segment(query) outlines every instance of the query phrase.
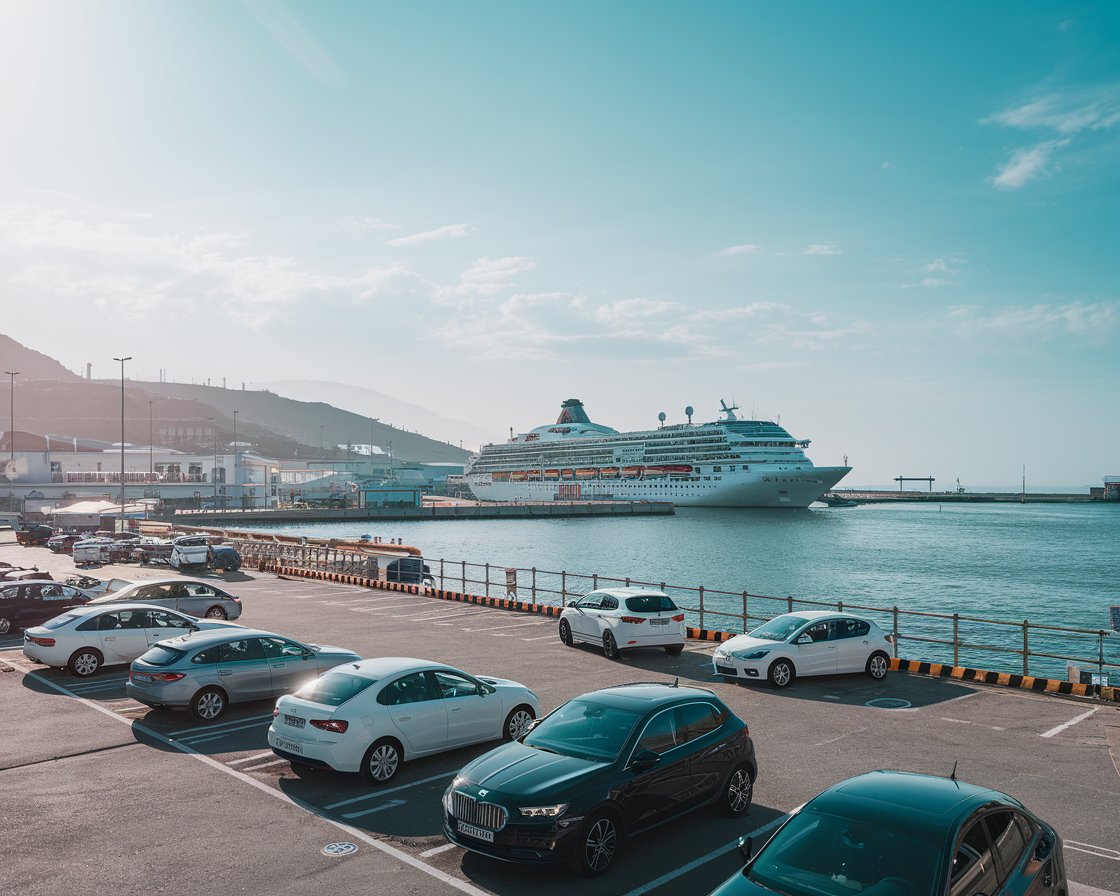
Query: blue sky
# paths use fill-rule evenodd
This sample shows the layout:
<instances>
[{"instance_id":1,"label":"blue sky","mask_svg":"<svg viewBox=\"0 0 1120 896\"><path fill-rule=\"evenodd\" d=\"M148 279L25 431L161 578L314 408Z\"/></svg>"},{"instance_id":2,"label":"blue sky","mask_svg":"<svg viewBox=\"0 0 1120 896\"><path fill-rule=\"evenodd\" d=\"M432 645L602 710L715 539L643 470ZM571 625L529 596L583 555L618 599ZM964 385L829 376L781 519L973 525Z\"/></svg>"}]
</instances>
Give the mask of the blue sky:
<instances>
[{"instance_id":1,"label":"blue sky","mask_svg":"<svg viewBox=\"0 0 1120 896\"><path fill-rule=\"evenodd\" d=\"M679 421L687 403L712 420L721 397L787 425L819 464L852 463L851 483L883 483L902 473L978 485L1018 483L1083 486L1120 472L1118 226L1120 162L1120 7L1113 3L800 3L595 3L23 2L0 0L0 121L0 287L5 333L78 369L113 375L112 356L130 353L135 377L204 381L332 380L370 387L501 434L554 419L561 399L581 396L592 418L624 430L655 425L658 410Z\"/></svg>"}]
</instances>

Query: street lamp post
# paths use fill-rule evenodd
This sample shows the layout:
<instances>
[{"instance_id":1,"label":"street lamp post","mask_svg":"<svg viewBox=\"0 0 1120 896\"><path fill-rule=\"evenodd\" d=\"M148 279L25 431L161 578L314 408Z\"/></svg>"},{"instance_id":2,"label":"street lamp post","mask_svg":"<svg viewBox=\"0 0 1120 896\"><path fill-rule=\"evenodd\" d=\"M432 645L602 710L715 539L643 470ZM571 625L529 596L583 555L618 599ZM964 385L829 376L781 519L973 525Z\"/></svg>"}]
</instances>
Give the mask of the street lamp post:
<instances>
[{"instance_id":1,"label":"street lamp post","mask_svg":"<svg viewBox=\"0 0 1120 896\"><path fill-rule=\"evenodd\" d=\"M112 359L121 363L121 438L120 442L121 464L121 479L120 500L121 504L120 519L120 531L125 531L125 371L124 365L126 361L131 360L131 356Z\"/></svg>"},{"instance_id":2,"label":"street lamp post","mask_svg":"<svg viewBox=\"0 0 1120 896\"><path fill-rule=\"evenodd\" d=\"M154 481L154 438L153 415L153 406L154 400L149 400L149 482Z\"/></svg>"},{"instance_id":3,"label":"street lamp post","mask_svg":"<svg viewBox=\"0 0 1120 896\"><path fill-rule=\"evenodd\" d=\"M232 442L233 458L233 478L234 494L241 499L241 491L239 487L238 468L238 462L239 450L237 442L237 418L239 411L234 409L233 414L233 438ZM240 501L242 507L244 502Z\"/></svg>"},{"instance_id":4,"label":"street lamp post","mask_svg":"<svg viewBox=\"0 0 1120 896\"><path fill-rule=\"evenodd\" d=\"M11 508L11 503L14 496L14 491L12 487L12 476L14 476L14 377L21 374L19 371L4 371L10 378L10 417L11 421L8 436L10 448L9 485L9 511Z\"/></svg>"},{"instance_id":5,"label":"street lamp post","mask_svg":"<svg viewBox=\"0 0 1120 896\"><path fill-rule=\"evenodd\" d=\"M217 506L217 498L218 494L217 483L217 428L215 418L209 416L208 420L211 424L212 428L214 454L212 472L213 498L215 509Z\"/></svg>"}]
</instances>

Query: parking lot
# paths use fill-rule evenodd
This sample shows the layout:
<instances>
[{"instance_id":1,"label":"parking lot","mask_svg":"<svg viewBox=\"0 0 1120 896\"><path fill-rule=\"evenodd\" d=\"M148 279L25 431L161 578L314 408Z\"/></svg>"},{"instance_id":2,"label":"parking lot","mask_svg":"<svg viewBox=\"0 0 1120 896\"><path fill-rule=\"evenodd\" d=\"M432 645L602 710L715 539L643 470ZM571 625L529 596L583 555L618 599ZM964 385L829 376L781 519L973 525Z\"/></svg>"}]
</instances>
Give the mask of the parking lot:
<instances>
[{"instance_id":1,"label":"parking lot","mask_svg":"<svg viewBox=\"0 0 1120 896\"><path fill-rule=\"evenodd\" d=\"M743 834L765 835L793 808L843 778L880 767L949 775L1009 792L1056 827L1066 843L1066 862L1074 893L1120 892L1120 709L1080 701L893 673L880 683L862 675L798 680L788 691L717 682L711 674L711 644L691 643L679 658L652 649L613 662L591 648L562 646L553 619L408 595L245 571L216 579L244 601L243 623L311 642L347 647L365 656L417 656L520 681L539 693L543 711L588 690L639 679L709 685L750 727L761 765L751 811L735 822L703 810L630 841L609 876L582 881L565 867L531 868L494 862L450 846L442 835L440 797L458 769L490 747L483 745L408 763L389 787L369 788L355 775L293 769L266 748L271 702L236 706L216 724L198 724L189 714L153 711L125 697L126 667L112 667L84 680L34 664L20 653L21 635L0 637L0 685L6 720L0 734L0 778L6 794L0 814L8 843L4 875L12 893L86 892L310 892L321 885L333 891L516 893L531 885L536 893L639 894L705 894L740 866L734 842ZM0 559L68 573L69 558L15 546L7 530L0 531ZM319 850L332 841L351 841L360 847L351 857L325 857ZM94 574L138 579L162 573L120 565Z\"/></svg>"}]
</instances>

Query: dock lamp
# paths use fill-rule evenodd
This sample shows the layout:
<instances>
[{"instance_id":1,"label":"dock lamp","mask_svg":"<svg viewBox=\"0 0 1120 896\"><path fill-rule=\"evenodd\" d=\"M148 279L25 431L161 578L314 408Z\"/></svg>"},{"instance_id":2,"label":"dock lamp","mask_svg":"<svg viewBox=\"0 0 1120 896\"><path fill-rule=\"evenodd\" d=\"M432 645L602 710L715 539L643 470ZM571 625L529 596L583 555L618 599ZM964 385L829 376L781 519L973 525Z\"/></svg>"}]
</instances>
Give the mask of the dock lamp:
<instances>
[{"instance_id":1,"label":"dock lamp","mask_svg":"<svg viewBox=\"0 0 1120 896\"><path fill-rule=\"evenodd\" d=\"M126 361L132 360L132 356L114 358L112 359L121 363L121 436L120 443L121 465L121 477L120 500L121 504L120 517L120 531L125 532L125 370L124 365Z\"/></svg>"}]
</instances>

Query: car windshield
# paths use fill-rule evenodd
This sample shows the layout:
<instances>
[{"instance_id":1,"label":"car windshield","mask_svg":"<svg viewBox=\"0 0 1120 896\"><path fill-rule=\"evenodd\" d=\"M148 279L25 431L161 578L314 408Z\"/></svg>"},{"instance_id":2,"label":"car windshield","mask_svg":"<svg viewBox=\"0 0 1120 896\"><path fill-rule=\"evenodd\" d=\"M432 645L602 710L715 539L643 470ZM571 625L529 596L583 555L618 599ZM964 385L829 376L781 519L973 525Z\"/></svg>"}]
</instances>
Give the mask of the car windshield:
<instances>
[{"instance_id":1,"label":"car windshield","mask_svg":"<svg viewBox=\"0 0 1120 896\"><path fill-rule=\"evenodd\" d=\"M309 683L295 692L296 697L325 705L338 706L349 700L375 683L377 679L353 675L348 673L332 671L325 674Z\"/></svg>"},{"instance_id":2,"label":"car windshield","mask_svg":"<svg viewBox=\"0 0 1120 896\"><path fill-rule=\"evenodd\" d=\"M185 655L185 651L175 649L161 645L157 645L150 649L140 657L140 660L151 665L158 666L167 666L172 664Z\"/></svg>"},{"instance_id":3,"label":"car windshield","mask_svg":"<svg viewBox=\"0 0 1120 896\"><path fill-rule=\"evenodd\" d=\"M766 640L783 641L787 639L810 620L805 618L792 615L784 615L772 619L748 633L750 637Z\"/></svg>"},{"instance_id":4,"label":"car windshield","mask_svg":"<svg viewBox=\"0 0 1120 896\"><path fill-rule=\"evenodd\" d=\"M641 717L636 713L584 700L574 700L560 707L541 721L539 725L524 738L523 743L531 747L568 756L596 761L610 761L617 758Z\"/></svg>"},{"instance_id":5,"label":"car windshield","mask_svg":"<svg viewBox=\"0 0 1120 896\"><path fill-rule=\"evenodd\" d=\"M624 601L628 612L645 612L674 611L678 608L667 595L643 595L628 598Z\"/></svg>"},{"instance_id":6,"label":"car windshield","mask_svg":"<svg viewBox=\"0 0 1120 896\"><path fill-rule=\"evenodd\" d=\"M883 825L807 809L794 816L766 845L743 873L752 882L784 896L849 896L874 890L875 896L930 896L939 878L937 844L898 829L887 816L882 818Z\"/></svg>"},{"instance_id":7,"label":"car windshield","mask_svg":"<svg viewBox=\"0 0 1120 896\"><path fill-rule=\"evenodd\" d=\"M57 629L76 619L81 618L81 614L64 614L53 618L44 623L42 627L49 629Z\"/></svg>"}]
</instances>

